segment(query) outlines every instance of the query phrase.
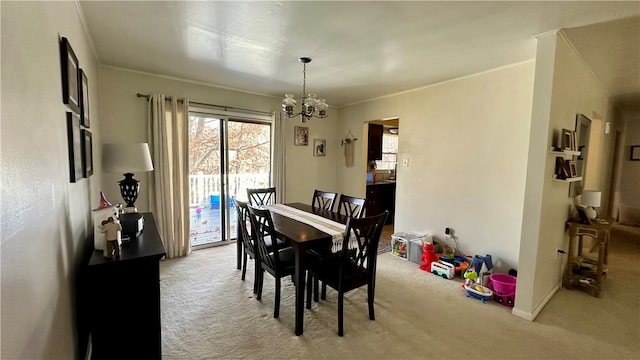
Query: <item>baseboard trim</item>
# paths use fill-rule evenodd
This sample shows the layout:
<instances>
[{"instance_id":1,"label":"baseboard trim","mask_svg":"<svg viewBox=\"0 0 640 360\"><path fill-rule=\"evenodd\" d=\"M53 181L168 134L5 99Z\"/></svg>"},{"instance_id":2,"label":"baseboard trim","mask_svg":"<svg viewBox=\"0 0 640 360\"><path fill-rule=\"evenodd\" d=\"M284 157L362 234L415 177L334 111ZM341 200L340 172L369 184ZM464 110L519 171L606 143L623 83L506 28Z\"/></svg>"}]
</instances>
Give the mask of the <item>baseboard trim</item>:
<instances>
[{"instance_id":1,"label":"baseboard trim","mask_svg":"<svg viewBox=\"0 0 640 360\"><path fill-rule=\"evenodd\" d=\"M536 308L533 313L526 312L515 308L512 310L512 314L519 317L530 321L534 321L535 319L544 307L560 288L560 284L556 284L552 289Z\"/></svg>"}]
</instances>

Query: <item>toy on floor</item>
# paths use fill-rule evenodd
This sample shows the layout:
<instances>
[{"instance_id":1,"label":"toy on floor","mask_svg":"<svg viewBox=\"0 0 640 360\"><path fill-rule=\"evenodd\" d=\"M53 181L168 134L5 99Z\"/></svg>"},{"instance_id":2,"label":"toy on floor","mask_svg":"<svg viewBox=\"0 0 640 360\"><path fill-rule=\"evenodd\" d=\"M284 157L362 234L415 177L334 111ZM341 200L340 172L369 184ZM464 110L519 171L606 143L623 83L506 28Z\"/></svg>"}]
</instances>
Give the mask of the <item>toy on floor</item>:
<instances>
[{"instance_id":1,"label":"toy on floor","mask_svg":"<svg viewBox=\"0 0 640 360\"><path fill-rule=\"evenodd\" d=\"M492 259L491 255L488 254L484 256L475 255L471 261L471 265L470 265L469 269L474 268L478 276L476 281L481 285L486 286L488 285L484 283L486 278L490 275L493 268Z\"/></svg>"},{"instance_id":2,"label":"toy on floor","mask_svg":"<svg viewBox=\"0 0 640 360\"><path fill-rule=\"evenodd\" d=\"M464 285L467 286L471 286L476 284L478 278L478 274L475 270L475 267L473 265L465 271L463 275L463 276L465 280Z\"/></svg>"},{"instance_id":3,"label":"toy on floor","mask_svg":"<svg viewBox=\"0 0 640 360\"><path fill-rule=\"evenodd\" d=\"M449 263L440 261L435 261L431 263L430 271L435 275L440 276L446 279L450 279L453 278L455 274L455 270L453 265Z\"/></svg>"},{"instance_id":4,"label":"toy on floor","mask_svg":"<svg viewBox=\"0 0 640 360\"><path fill-rule=\"evenodd\" d=\"M445 251L445 253L439 256L438 261L445 262L451 264L454 268L454 272L463 275L469 266L470 258L465 257L456 255L452 256Z\"/></svg>"},{"instance_id":5,"label":"toy on floor","mask_svg":"<svg viewBox=\"0 0 640 360\"><path fill-rule=\"evenodd\" d=\"M438 260L438 259L435 253L435 246L428 242L423 243L423 253L420 258L420 262L424 262L418 267L423 270L430 272L432 263Z\"/></svg>"},{"instance_id":6,"label":"toy on floor","mask_svg":"<svg viewBox=\"0 0 640 360\"><path fill-rule=\"evenodd\" d=\"M466 285L465 283L464 287L467 297L473 297L480 300L484 303L488 300L493 296L493 292L488 288L478 284Z\"/></svg>"}]
</instances>

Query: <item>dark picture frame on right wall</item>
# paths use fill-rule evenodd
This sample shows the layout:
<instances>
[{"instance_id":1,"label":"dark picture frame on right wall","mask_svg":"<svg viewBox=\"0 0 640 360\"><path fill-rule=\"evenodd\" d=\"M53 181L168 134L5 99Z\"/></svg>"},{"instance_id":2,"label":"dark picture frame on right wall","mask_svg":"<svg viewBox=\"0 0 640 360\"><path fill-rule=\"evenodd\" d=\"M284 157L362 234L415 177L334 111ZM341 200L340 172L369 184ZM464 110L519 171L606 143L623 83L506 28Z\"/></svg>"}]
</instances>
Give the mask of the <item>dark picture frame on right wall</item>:
<instances>
[{"instance_id":1,"label":"dark picture frame on right wall","mask_svg":"<svg viewBox=\"0 0 640 360\"><path fill-rule=\"evenodd\" d=\"M633 161L640 161L640 145L630 146L630 160Z\"/></svg>"}]
</instances>

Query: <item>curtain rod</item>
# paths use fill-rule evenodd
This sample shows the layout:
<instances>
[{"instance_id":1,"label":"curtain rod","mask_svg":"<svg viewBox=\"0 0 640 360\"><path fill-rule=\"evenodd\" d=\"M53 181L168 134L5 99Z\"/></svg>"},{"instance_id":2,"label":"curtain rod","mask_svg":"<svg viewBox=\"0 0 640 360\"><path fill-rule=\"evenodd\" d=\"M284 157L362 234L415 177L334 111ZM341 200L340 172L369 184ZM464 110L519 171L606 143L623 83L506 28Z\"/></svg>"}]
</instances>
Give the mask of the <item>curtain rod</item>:
<instances>
[{"instance_id":1,"label":"curtain rod","mask_svg":"<svg viewBox=\"0 0 640 360\"><path fill-rule=\"evenodd\" d=\"M272 115L270 114L272 113L268 112L255 110L242 108L233 107L229 106L212 104L204 103L200 102L190 101L189 104L200 105L209 106L222 108L226 111L229 109L246 111L256 113ZM142 93L137 93L137 97L142 97L147 99L147 101L149 100L150 96L151 95L140 94ZM165 98L171 100L172 98L173 97L169 96ZM179 102L183 102L184 101L180 99L176 100Z\"/></svg>"}]
</instances>

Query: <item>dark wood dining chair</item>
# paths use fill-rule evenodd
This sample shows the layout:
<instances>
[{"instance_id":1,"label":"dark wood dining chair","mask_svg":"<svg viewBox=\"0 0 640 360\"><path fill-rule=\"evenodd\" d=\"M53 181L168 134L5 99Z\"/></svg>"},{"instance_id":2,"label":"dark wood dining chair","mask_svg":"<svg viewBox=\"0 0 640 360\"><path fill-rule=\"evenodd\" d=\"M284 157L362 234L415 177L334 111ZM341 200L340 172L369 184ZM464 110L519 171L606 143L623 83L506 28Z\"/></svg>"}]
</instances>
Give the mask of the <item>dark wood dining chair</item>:
<instances>
[{"instance_id":1,"label":"dark wood dining chair","mask_svg":"<svg viewBox=\"0 0 640 360\"><path fill-rule=\"evenodd\" d=\"M249 201L249 204L255 206L259 206L275 204L276 200L276 187L270 187L266 188L247 188L247 197Z\"/></svg>"},{"instance_id":2,"label":"dark wood dining chair","mask_svg":"<svg viewBox=\"0 0 640 360\"><path fill-rule=\"evenodd\" d=\"M237 215L237 236L242 245L243 253L243 262L241 280L245 280L248 258L254 259L257 263L255 244L251 237L250 230L250 217L248 207L248 203L237 199L238 198L233 197L233 201ZM254 266L254 287L253 292L257 294L258 286L258 266Z\"/></svg>"},{"instance_id":3,"label":"dark wood dining chair","mask_svg":"<svg viewBox=\"0 0 640 360\"><path fill-rule=\"evenodd\" d=\"M338 292L338 336L344 336L343 316L344 302L344 294L349 291L367 285L368 308L370 320L375 320L374 306L377 251L380 236L388 214L388 210L383 213L358 219L350 217L347 222L342 244L341 252L314 262L308 268L309 276L318 279ZM312 281L307 282L306 296L307 308L310 308L311 299ZM349 249L349 238L354 235L358 244L357 249Z\"/></svg>"},{"instance_id":4,"label":"dark wood dining chair","mask_svg":"<svg viewBox=\"0 0 640 360\"><path fill-rule=\"evenodd\" d=\"M333 207L338 193L327 192L315 189L312 200L312 207L316 209L320 209L329 211L333 211Z\"/></svg>"},{"instance_id":5,"label":"dark wood dining chair","mask_svg":"<svg viewBox=\"0 0 640 360\"><path fill-rule=\"evenodd\" d=\"M361 218L364 212L365 199L353 197L347 195L341 194L339 199L337 212L353 218Z\"/></svg>"},{"instance_id":6,"label":"dark wood dining chair","mask_svg":"<svg viewBox=\"0 0 640 360\"><path fill-rule=\"evenodd\" d=\"M281 248L277 241L273 241L271 247L268 246L267 235L272 239L277 238L270 212L266 209L261 209L248 204L252 228L252 234L255 242L258 261L258 285L257 300L261 299L265 271L272 275L275 279L275 293L274 318L278 318L279 314L281 287L281 278L288 276L292 276L295 272L295 255L292 247Z\"/></svg>"},{"instance_id":7,"label":"dark wood dining chair","mask_svg":"<svg viewBox=\"0 0 640 360\"><path fill-rule=\"evenodd\" d=\"M337 212L350 217L357 218L361 218L364 213L364 209L365 199L353 197L347 195L341 194L339 199ZM314 300L318 302L318 280L313 278L314 284ZM316 251L311 255L320 256L325 256L329 252L326 250L324 250L324 255L321 251ZM322 298L325 299L326 297L326 284L322 282Z\"/></svg>"}]
</instances>

